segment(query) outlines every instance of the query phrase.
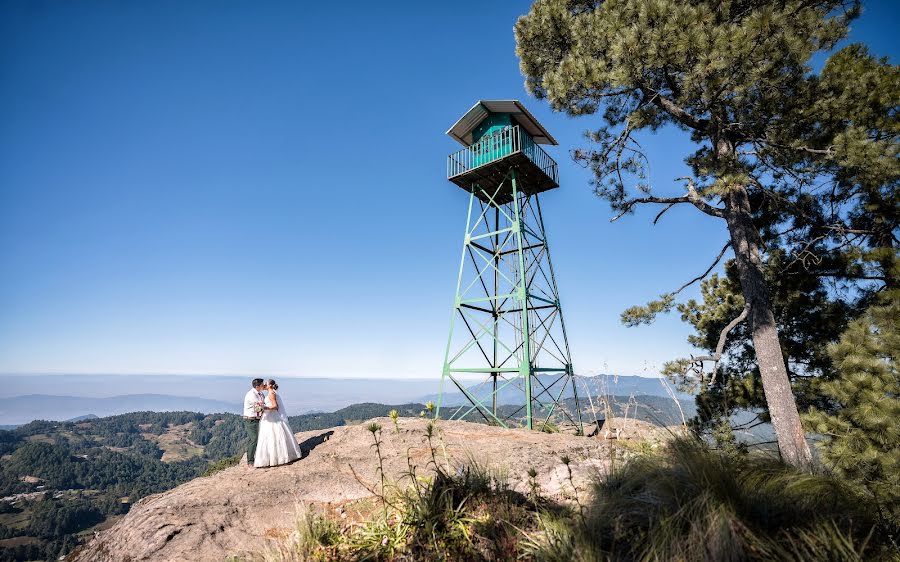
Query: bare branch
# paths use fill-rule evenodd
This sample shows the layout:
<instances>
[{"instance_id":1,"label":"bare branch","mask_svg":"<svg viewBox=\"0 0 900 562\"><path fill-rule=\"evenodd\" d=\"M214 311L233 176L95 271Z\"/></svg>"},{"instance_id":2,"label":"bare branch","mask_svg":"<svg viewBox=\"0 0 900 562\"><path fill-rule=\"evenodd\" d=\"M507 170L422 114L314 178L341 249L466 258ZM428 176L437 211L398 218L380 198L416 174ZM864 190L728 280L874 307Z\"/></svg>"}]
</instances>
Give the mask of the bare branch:
<instances>
[{"instance_id":1,"label":"bare branch","mask_svg":"<svg viewBox=\"0 0 900 562\"><path fill-rule=\"evenodd\" d=\"M657 215L654 219L653 221L653 225L656 225L658 221L662 216L663 214L673 207L676 203L671 203L668 205L661 211Z\"/></svg>"},{"instance_id":2,"label":"bare branch","mask_svg":"<svg viewBox=\"0 0 900 562\"><path fill-rule=\"evenodd\" d=\"M674 102L648 86L641 86L641 90L645 97L652 103L673 117L678 122L686 126L696 130L706 130L709 124L708 120L695 117Z\"/></svg>"},{"instance_id":3,"label":"bare branch","mask_svg":"<svg viewBox=\"0 0 900 562\"><path fill-rule=\"evenodd\" d=\"M857 280L868 280L887 281L887 276L867 275L855 275L842 272L816 272L816 275L823 277L828 277L843 278Z\"/></svg>"},{"instance_id":4,"label":"bare branch","mask_svg":"<svg viewBox=\"0 0 900 562\"><path fill-rule=\"evenodd\" d=\"M810 154L829 156L833 156L835 151L834 147L830 146L825 149L815 149L803 146L793 146L776 143L760 138L745 139L755 144L767 145L776 148L788 150L793 150Z\"/></svg>"},{"instance_id":5,"label":"bare branch","mask_svg":"<svg viewBox=\"0 0 900 562\"><path fill-rule=\"evenodd\" d=\"M680 203L691 203L689 196L663 198L652 196L637 198L630 200L625 203L621 212L609 221L613 222L620 218L629 212L635 205L649 203L668 204L672 205Z\"/></svg>"},{"instance_id":6,"label":"bare branch","mask_svg":"<svg viewBox=\"0 0 900 562\"><path fill-rule=\"evenodd\" d=\"M724 246L707 270L702 274L687 282L676 290L669 294L673 296L679 293L692 284L705 278L720 261L727 249L731 246L731 242L729 241Z\"/></svg>"},{"instance_id":7,"label":"bare branch","mask_svg":"<svg viewBox=\"0 0 900 562\"><path fill-rule=\"evenodd\" d=\"M718 363L721 359L727 339L728 333L744 320L748 315L750 308L748 303L739 315L734 319L721 331L714 355L701 356L692 358L694 362L713 361L714 363L712 373L711 384L715 381L717 371Z\"/></svg>"},{"instance_id":8,"label":"bare branch","mask_svg":"<svg viewBox=\"0 0 900 562\"><path fill-rule=\"evenodd\" d=\"M697 208L708 215L720 218L724 218L724 210L720 208L712 206L702 199L696 190L692 178L688 177L676 178L678 179L687 181L688 196L692 204Z\"/></svg>"},{"instance_id":9,"label":"bare branch","mask_svg":"<svg viewBox=\"0 0 900 562\"><path fill-rule=\"evenodd\" d=\"M676 180L686 180L688 193L680 197L660 197L650 196L632 199L625 202L620 213L609 221L613 222L630 212L635 205L648 203L663 204L670 205L665 209L658 215L654 221L654 225L659 217L672 206L681 203L689 203L693 205L698 209L706 214L720 218L724 218L724 210L705 202L696 190L692 178L683 177Z\"/></svg>"}]
</instances>

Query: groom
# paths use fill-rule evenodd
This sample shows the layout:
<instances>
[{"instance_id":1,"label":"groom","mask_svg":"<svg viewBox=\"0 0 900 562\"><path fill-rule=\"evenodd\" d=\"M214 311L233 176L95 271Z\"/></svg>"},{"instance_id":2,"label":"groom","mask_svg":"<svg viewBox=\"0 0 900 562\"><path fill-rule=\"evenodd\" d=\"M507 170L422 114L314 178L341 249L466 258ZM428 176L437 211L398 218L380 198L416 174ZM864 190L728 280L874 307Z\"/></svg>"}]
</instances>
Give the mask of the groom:
<instances>
[{"instance_id":1,"label":"groom","mask_svg":"<svg viewBox=\"0 0 900 562\"><path fill-rule=\"evenodd\" d=\"M247 453L247 462L249 468L253 468L259 432L259 423L261 416L264 399L262 392L264 388L264 383L263 379L257 378L251 382L252 389L246 393L244 400L243 411L243 419L245 430L248 436Z\"/></svg>"}]
</instances>

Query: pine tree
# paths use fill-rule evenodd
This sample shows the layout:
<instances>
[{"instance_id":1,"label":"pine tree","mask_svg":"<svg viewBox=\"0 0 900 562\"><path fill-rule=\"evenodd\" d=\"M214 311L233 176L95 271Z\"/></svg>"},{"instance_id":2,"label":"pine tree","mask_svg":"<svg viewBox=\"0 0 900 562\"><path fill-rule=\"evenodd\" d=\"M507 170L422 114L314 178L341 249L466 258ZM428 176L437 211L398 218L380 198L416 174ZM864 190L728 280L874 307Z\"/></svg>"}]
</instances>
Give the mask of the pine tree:
<instances>
[{"instance_id":1,"label":"pine tree","mask_svg":"<svg viewBox=\"0 0 900 562\"><path fill-rule=\"evenodd\" d=\"M821 382L821 393L835 402L833 412L812 409L805 417L811 430L826 437L821 444L824 461L835 472L860 485L870 493L884 519L892 519L895 524L900 524L900 410L900 371L897 366L900 355L900 293L894 291L885 298L885 303L871 307L863 317L851 323L838 342L829 347L829 352L840 375L836 380Z\"/></svg>"},{"instance_id":2,"label":"pine tree","mask_svg":"<svg viewBox=\"0 0 900 562\"><path fill-rule=\"evenodd\" d=\"M794 395L801 412L812 406L828 409L830 402L820 394L816 381L833 379L837 376L827 349L829 344L837 340L850 322L865 310L871 297L857 287L853 293L831 291L823 278L797 264L789 265L791 254L783 248L773 247L771 241L765 265L766 278L772 297L772 306ZM732 429L743 430L769 421L765 398L753 351L752 335L745 322L732 328L722 351L723 356L712 374L699 379L684 376L686 369L692 366L692 361L671 361L664 366L663 373L674 379L683 389L696 394L697 414L691 423L696 430L708 433L739 410L756 411L756 417L747 417ZM714 275L701 282L701 299L691 299L676 305L682 319L696 329L687 341L697 348L715 350L721 333L731 319L737 316L745 306L733 261L728 261L723 275Z\"/></svg>"},{"instance_id":3,"label":"pine tree","mask_svg":"<svg viewBox=\"0 0 900 562\"><path fill-rule=\"evenodd\" d=\"M897 99L900 74L884 60L873 59L864 48L854 45L834 54L818 76L808 64L813 55L831 50L846 33L848 22L858 15L859 4L832 0L770 2L765 0L722 1L716 0L538 0L516 24L517 51L528 89L555 109L574 115L601 113L605 125L588 135L594 146L574 151L573 157L593 169L595 193L609 202L619 218L640 205L663 205L654 222L677 204L723 221L729 240L711 266L693 282L705 278L730 249L734 257L733 268L745 308L726 320L707 359L720 362L728 333L745 321L768 412L784 460L799 466L811 462L783 353L765 252L782 238L799 247L833 253L836 270L820 274L845 275L849 255L843 244L849 232L864 239L860 251L856 261L895 261L893 230L897 223ZM641 130L651 131L670 125L689 133L693 152L685 155L693 176L683 179L687 193L661 196L646 178L646 156L634 136ZM644 306L627 310L623 319L630 324L644 323L676 307L675 297L688 284ZM877 221L864 222L874 209ZM821 187L823 177L830 179L829 189Z\"/></svg>"}]
</instances>

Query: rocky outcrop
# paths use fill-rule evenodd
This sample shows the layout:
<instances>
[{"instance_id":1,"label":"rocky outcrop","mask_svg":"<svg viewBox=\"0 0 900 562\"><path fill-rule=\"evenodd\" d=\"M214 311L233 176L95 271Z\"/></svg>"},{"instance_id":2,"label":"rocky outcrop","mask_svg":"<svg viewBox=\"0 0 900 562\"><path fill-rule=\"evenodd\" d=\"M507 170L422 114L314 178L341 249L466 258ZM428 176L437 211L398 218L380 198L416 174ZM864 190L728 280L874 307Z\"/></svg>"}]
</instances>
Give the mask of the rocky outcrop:
<instances>
[{"instance_id":1,"label":"rocky outcrop","mask_svg":"<svg viewBox=\"0 0 900 562\"><path fill-rule=\"evenodd\" d=\"M146 497L134 505L128 515L71 556L71 562L220 561L237 554L263 551L271 538L284 537L293 527L298 504L341 505L373 495L369 490L378 488L377 463L367 423L296 434L305 456L291 465L250 471L243 463L208 477L198 478L167 492ZM506 429L471 423L439 421L434 442L441 462L445 454L455 463L465 463L469 458L506 472L511 487L526 492L529 468L535 468L543 495L561 497L569 493L568 472L560 459L564 454L571 458L575 481L580 490L587 490L590 478L609 467L610 448L604 441L583 437ZM398 434L389 418L374 420L382 426L384 469L389 479L402 485L408 455L421 472L432 457L425 436L425 419L400 419Z\"/></svg>"}]
</instances>

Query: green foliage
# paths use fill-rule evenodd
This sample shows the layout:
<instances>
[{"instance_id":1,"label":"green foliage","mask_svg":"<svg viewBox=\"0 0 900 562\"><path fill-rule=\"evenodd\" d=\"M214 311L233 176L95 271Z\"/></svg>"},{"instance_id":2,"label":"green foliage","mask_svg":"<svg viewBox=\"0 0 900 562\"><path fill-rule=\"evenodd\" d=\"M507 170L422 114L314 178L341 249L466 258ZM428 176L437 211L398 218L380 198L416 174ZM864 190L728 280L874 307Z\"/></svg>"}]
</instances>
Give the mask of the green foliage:
<instances>
[{"instance_id":1,"label":"green foliage","mask_svg":"<svg viewBox=\"0 0 900 562\"><path fill-rule=\"evenodd\" d=\"M165 491L198 476L209 475L236 464L245 447L245 431L240 417L229 414L204 415L192 412L137 412L110 417L73 422L34 421L10 431L0 431L0 455L11 455L0 464L0 495L35 491L35 487L20 480L25 475L40 477L49 490L73 490L57 500L45 502L38 501L20 509L21 515L31 522L31 530L0 527L0 539L18 537L28 532L40 533L40 543L7 548L0 546L0 561L26 559L55 559L78 544L77 533L106 517L125 513L133 502L149 494ZM386 405L366 403L349 406L333 413L306 414L289 418L293 430L302 431L345 425L346 421L385 416L394 409L402 416L413 416L425 407L421 404ZM178 462L161 462L163 452L152 437L165 433L170 427L189 424L188 439L203 448L202 455Z\"/></svg>"},{"instance_id":2,"label":"green foliage","mask_svg":"<svg viewBox=\"0 0 900 562\"><path fill-rule=\"evenodd\" d=\"M395 432L399 434L399 425L398 421L399 417L399 413L395 408L389 411L389 416L395 428Z\"/></svg>"},{"instance_id":3,"label":"green foliage","mask_svg":"<svg viewBox=\"0 0 900 562\"><path fill-rule=\"evenodd\" d=\"M675 296L671 294L665 294L660 296L659 300L650 301L645 306L631 306L621 313L621 320L624 325L631 327L646 324L650 324L658 314L670 311L674 305Z\"/></svg>"},{"instance_id":4,"label":"green foliage","mask_svg":"<svg viewBox=\"0 0 900 562\"><path fill-rule=\"evenodd\" d=\"M35 486L21 481L22 476L36 476L48 491L48 497L23 504L17 508L28 525L23 529L8 529L9 538L28 535L39 538L39 542L7 548L0 547L0 561L19 559L54 559L78 545L76 534L102 521L107 517L126 513L131 503L149 494L165 491L202 473L210 462L215 462L218 458L194 458L183 461L165 463L160 460L162 451L149 435L160 434L170 426L208 422L212 428L215 416L207 417L193 412L137 412L112 417L73 422L35 421L10 431L0 432L0 441L7 457L0 465L0 496L35 491Z\"/></svg>"},{"instance_id":5,"label":"green foliage","mask_svg":"<svg viewBox=\"0 0 900 562\"><path fill-rule=\"evenodd\" d=\"M238 465L242 456L236 454L235 456L220 460L210 464L206 470L200 475L205 477L210 476L228 468Z\"/></svg>"},{"instance_id":6,"label":"green foliage","mask_svg":"<svg viewBox=\"0 0 900 562\"><path fill-rule=\"evenodd\" d=\"M540 431L544 433L559 433L560 429L558 425L551 421L541 421L539 427Z\"/></svg>"},{"instance_id":7,"label":"green foliage","mask_svg":"<svg viewBox=\"0 0 900 562\"><path fill-rule=\"evenodd\" d=\"M14 450L22 442L22 438L19 435L12 431L0 430L0 455L4 455Z\"/></svg>"},{"instance_id":8,"label":"green foliage","mask_svg":"<svg viewBox=\"0 0 900 562\"><path fill-rule=\"evenodd\" d=\"M395 497L391 498L392 512L372 522L347 537L347 558L422 560L516 560L517 526L527 527L531 525L527 500L522 495L510 490L503 475L495 473L484 466L471 461L455 467L452 472L439 467L432 478L413 477L410 481L410 486L404 490L398 490Z\"/></svg>"},{"instance_id":9,"label":"green foliage","mask_svg":"<svg viewBox=\"0 0 900 562\"><path fill-rule=\"evenodd\" d=\"M388 416L392 410L397 410L398 416L407 417L416 416L423 408L423 404L413 403L398 405L388 405L376 403L361 403L346 407L331 413L323 413L305 414L297 416L290 416L289 421L293 431L309 431L346 425L347 421L356 421Z\"/></svg>"},{"instance_id":10,"label":"green foliage","mask_svg":"<svg viewBox=\"0 0 900 562\"><path fill-rule=\"evenodd\" d=\"M838 10L844 5L838 0L806 2L795 0L777 4L765 1L735 2L657 0L645 2L610 0L601 3L584 0L538 0L516 25L517 52L528 90L540 98L546 98L553 108L576 116L602 111L607 126L589 135L600 149L576 152L576 158L593 167L598 193L620 208L626 198L624 181L628 174L637 177L638 187L646 189L643 154L610 128L622 125L626 130L655 129L667 124L691 131L694 141L710 141L710 136L724 133L733 141L783 143L784 127L796 134L793 115L808 110L809 100L803 97L815 84L807 79L809 58L818 51L827 51L846 34L847 23L858 12ZM709 146L703 146L687 159L697 177L713 176L714 181L706 185L700 194L710 198L737 184L746 185L753 169L738 157L723 162Z\"/></svg>"},{"instance_id":11,"label":"green foliage","mask_svg":"<svg viewBox=\"0 0 900 562\"><path fill-rule=\"evenodd\" d=\"M811 382L816 379L829 379L836 376L826 347L838 338L849 322L865 304L866 299L850 300L829 291L823 278L811 274L799 263L788 266L791 261L783 250L772 249L765 264L766 279L770 289L771 300L782 348L798 405L803 410L824 405L821 394ZM746 323L740 323L730 331L724 350L725 354L712 385L708 374L702 381L687 369L692 365L689 360L674 361L664 366L664 374L669 375L686 391L698 391L696 427L701 430L710 431L737 410L754 410L762 412L759 418L767 420L766 403L752 341L751 329ZM733 261L728 261L723 276L715 275L701 282L701 298L688 300L677 305L681 318L696 330L687 340L698 348L714 350L724 327L741 312L745 303Z\"/></svg>"},{"instance_id":12,"label":"green foliage","mask_svg":"<svg viewBox=\"0 0 900 562\"><path fill-rule=\"evenodd\" d=\"M88 528L104 520L105 516L99 509L89 502L82 500L70 501L46 500L37 503L31 514L31 520L27 530L28 535L44 538L53 538L77 532L83 529Z\"/></svg>"},{"instance_id":13,"label":"green foliage","mask_svg":"<svg viewBox=\"0 0 900 562\"><path fill-rule=\"evenodd\" d=\"M295 538L292 545L292 554L296 554L301 560L327 559L323 551L339 543L341 539L339 527L334 521L310 508L306 507L300 509L295 526Z\"/></svg>"},{"instance_id":14,"label":"green foliage","mask_svg":"<svg viewBox=\"0 0 900 562\"><path fill-rule=\"evenodd\" d=\"M574 159L593 170L595 192L622 215L643 204L665 204L656 220L672 205L685 204L711 216L727 218L729 239L750 249L736 255L752 275L764 274L769 297L754 289L759 283L742 283L733 264L726 265L725 275L704 282L702 302L675 303L678 288L645 305L628 308L621 316L625 325L640 325L676 308L696 330L689 342L713 353L724 327L748 304L755 313L774 312L780 344L800 407L827 408L829 400L817 393L815 379L835 377L826 349L882 288L900 287L896 231L900 228L900 68L870 54L865 45L850 45L831 53L859 12L859 3L833 0L771 2L762 0L740 2L657 0L537 0L515 26L517 52L528 90L569 115L600 114L599 128L586 133L590 146L573 151ZM755 409L767 421L766 403L749 326L741 323L731 331L712 385L694 360L683 358L668 364L664 370L686 386L699 386L697 427L709 431L737 409ZM657 194L647 175L647 158L635 135L666 126L678 128L691 137L684 159L691 171L687 194ZM739 216L752 221L749 238L734 219ZM811 63L814 56L828 56L818 73ZM761 249L758 262L750 259L753 245ZM775 348L760 357L776 357Z\"/></svg>"},{"instance_id":15,"label":"green foliage","mask_svg":"<svg viewBox=\"0 0 900 562\"><path fill-rule=\"evenodd\" d=\"M862 318L852 322L840 340L828 349L841 376L819 385L822 394L836 403L827 410L811 410L805 418L812 430L826 437L821 443L824 461L832 470L867 490L882 516L896 525L900 524L900 401L900 373L897 368L900 357L900 294L895 292L886 296L885 303L872 306Z\"/></svg>"},{"instance_id":16,"label":"green foliage","mask_svg":"<svg viewBox=\"0 0 900 562\"><path fill-rule=\"evenodd\" d=\"M548 561L631 560L797 560L876 560L889 552L885 537L876 537L874 522L864 504L845 484L831 477L800 472L776 460L763 456L723 454L711 451L697 441L677 439L660 455L637 455L604 480L598 480L583 524L573 514L543 515L541 533L533 533L525 544L526 556Z\"/></svg>"}]
</instances>

